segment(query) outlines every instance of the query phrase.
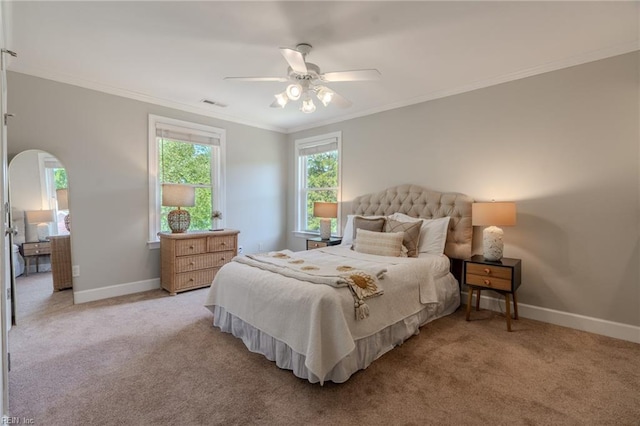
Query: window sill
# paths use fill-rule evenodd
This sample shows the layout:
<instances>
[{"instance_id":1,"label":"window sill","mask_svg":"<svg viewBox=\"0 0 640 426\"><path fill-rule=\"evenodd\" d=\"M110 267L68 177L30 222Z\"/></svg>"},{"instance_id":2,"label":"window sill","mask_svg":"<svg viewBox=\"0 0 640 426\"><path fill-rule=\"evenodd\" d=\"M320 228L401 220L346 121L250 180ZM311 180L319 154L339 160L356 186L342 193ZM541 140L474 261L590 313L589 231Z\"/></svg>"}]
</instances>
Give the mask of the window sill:
<instances>
[{"instance_id":1,"label":"window sill","mask_svg":"<svg viewBox=\"0 0 640 426\"><path fill-rule=\"evenodd\" d=\"M160 241L158 240L154 241L148 241L147 244L148 249L152 250L155 249L159 249L160 247Z\"/></svg>"}]
</instances>

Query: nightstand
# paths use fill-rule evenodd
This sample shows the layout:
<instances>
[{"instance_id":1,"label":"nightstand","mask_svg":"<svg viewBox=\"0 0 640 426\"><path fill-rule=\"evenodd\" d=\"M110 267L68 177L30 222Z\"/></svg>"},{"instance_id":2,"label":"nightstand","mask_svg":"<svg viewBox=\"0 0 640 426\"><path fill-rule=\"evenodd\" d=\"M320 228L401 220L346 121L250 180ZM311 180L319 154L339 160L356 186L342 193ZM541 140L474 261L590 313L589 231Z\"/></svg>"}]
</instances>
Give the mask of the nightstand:
<instances>
[{"instance_id":1,"label":"nightstand","mask_svg":"<svg viewBox=\"0 0 640 426\"><path fill-rule=\"evenodd\" d=\"M49 241L41 241L39 242L26 242L21 245L20 250L21 254L25 260L25 276L29 276L30 262L33 257L36 259L36 272L39 272L39 256L49 256L51 253L51 245Z\"/></svg>"},{"instance_id":2,"label":"nightstand","mask_svg":"<svg viewBox=\"0 0 640 426\"><path fill-rule=\"evenodd\" d=\"M340 245L342 241L342 238L337 238L321 239L319 236L314 238L310 238L306 240L306 249L308 250L326 247L331 246Z\"/></svg>"},{"instance_id":3,"label":"nightstand","mask_svg":"<svg viewBox=\"0 0 640 426\"><path fill-rule=\"evenodd\" d=\"M470 321L471 303L474 290L477 292L476 297L476 310L479 310L479 305L481 290L492 290L505 295L507 330L511 332L510 296L512 294L514 310L514 319L518 319L517 301L516 292L521 283L521 259L503 258L499 261L486 261L482 255L476 255L463 261L463 283L469 287L468 292L468 298L466 312L466 320Z\"/></svg>"}]
</instances>

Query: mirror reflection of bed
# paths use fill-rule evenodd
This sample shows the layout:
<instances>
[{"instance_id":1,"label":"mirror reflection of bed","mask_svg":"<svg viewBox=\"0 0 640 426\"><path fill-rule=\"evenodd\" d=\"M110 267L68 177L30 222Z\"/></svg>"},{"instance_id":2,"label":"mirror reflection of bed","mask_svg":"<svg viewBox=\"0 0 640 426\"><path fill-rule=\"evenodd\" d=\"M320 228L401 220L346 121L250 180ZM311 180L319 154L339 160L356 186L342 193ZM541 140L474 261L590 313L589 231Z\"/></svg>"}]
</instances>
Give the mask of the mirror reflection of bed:
<instances>
[{"instance_id":1,"label":"mirror reflection of bed","mask_svg":"<svg viewBox=\"0 0 640 426\"><path fill-rule=\"evenodd\" d=\"M40 150L28 150L20 153L11 159L9 166L9 195L11 206L11 219L14 232L12 239L12 265L14 273L13 292L13 316L19 318L23 318L33 312L42 310L47 304L59 302L62 298L72 300L68 295L59 295L61 290L72 289L71 258L71 225L68 198L68 182L66 170L57 158L51 154Z\"/></svg>"}]
</instances>

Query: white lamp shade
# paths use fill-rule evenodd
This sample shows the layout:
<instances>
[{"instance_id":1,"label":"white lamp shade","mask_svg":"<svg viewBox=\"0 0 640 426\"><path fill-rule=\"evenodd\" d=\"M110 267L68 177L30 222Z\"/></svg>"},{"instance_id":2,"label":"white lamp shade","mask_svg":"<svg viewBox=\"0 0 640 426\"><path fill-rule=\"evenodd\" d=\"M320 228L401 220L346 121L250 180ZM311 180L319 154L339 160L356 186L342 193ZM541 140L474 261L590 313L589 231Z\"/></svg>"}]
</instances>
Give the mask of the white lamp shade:
<instances>
[{"instance_id":1,"label":"white lamp shade","mask_svg":"<svg viewBox=\"0 0 640 426\"><path fill-rule=\"evenodd\" d=\"M58 207L57 206L58 210L68 210L68 190L69 189L65 188L64 189L60 189L56 190L56 195Z\"/></svg>"},{"instance_id":2,"label":"white lamp shade","mask_svg":"<svg viewBox=\"0 0 640 426\"><path fill-rule=\"evenodd\" d=\"M162 206L183 207L190 207L195 205L195 191L194 187L188 185L174 184L162 184Z\"/></svg>"},{"instance_id":3,"label":"white lamp shade","mask_svg":"<svg viewBox=\"0 0 640 426\"><path fill-rule=\"evenodd\" d=\"M325 202L314 202L314 216L322 218L337 218L337 203Z\"/></svg>"},{"instance_id":4,"label":"white lamp shade","mask_svg":"<svg viewBox=\"0 0 640 426\"><path fill-rule=\"evenodd\" d=\"M54 210L37 210L35 211L26 211L25 216L26 222L30 224L36 224L54 222Z\"/></svg>"},{"instance_id":5,"label":"white lamp shade","mask_svg":"<svg viewBox=\"0 0 640 426\"><path fill-rule=\"evenodd\" d=\"M472 203L472 226L514 226L516 223L516 207L514 202L481 202L481 203Z\"/></svg>"}]
</instances>

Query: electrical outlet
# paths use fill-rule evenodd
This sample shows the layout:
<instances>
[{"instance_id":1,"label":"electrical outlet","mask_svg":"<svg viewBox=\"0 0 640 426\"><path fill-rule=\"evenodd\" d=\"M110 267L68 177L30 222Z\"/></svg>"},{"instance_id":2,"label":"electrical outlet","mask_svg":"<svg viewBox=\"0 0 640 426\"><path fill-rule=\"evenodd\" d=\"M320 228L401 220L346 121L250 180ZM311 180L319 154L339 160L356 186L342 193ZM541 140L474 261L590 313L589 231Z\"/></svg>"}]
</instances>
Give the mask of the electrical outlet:
<instances>
[{"instance_id":1,"label":"electrical outlet","mask_svg":"<svg viewBox=\"0 0 640 426\"><path fill-rule=\"evenodd\" d=\"M73 265L72 270L72 276L74 277L78 277L80 274L80 269L79 265Z\"/></svg>"},{"instance_id":2,"label":"electrical outlet","mask_svg":"<svg viewBox=\"0 0 640 426\"><path fill-rule=\"evenodd\" d=\"M243 254L243 248L244 247L240 246L238 248L238 254Z\"/></svg>"}]
</instances>

